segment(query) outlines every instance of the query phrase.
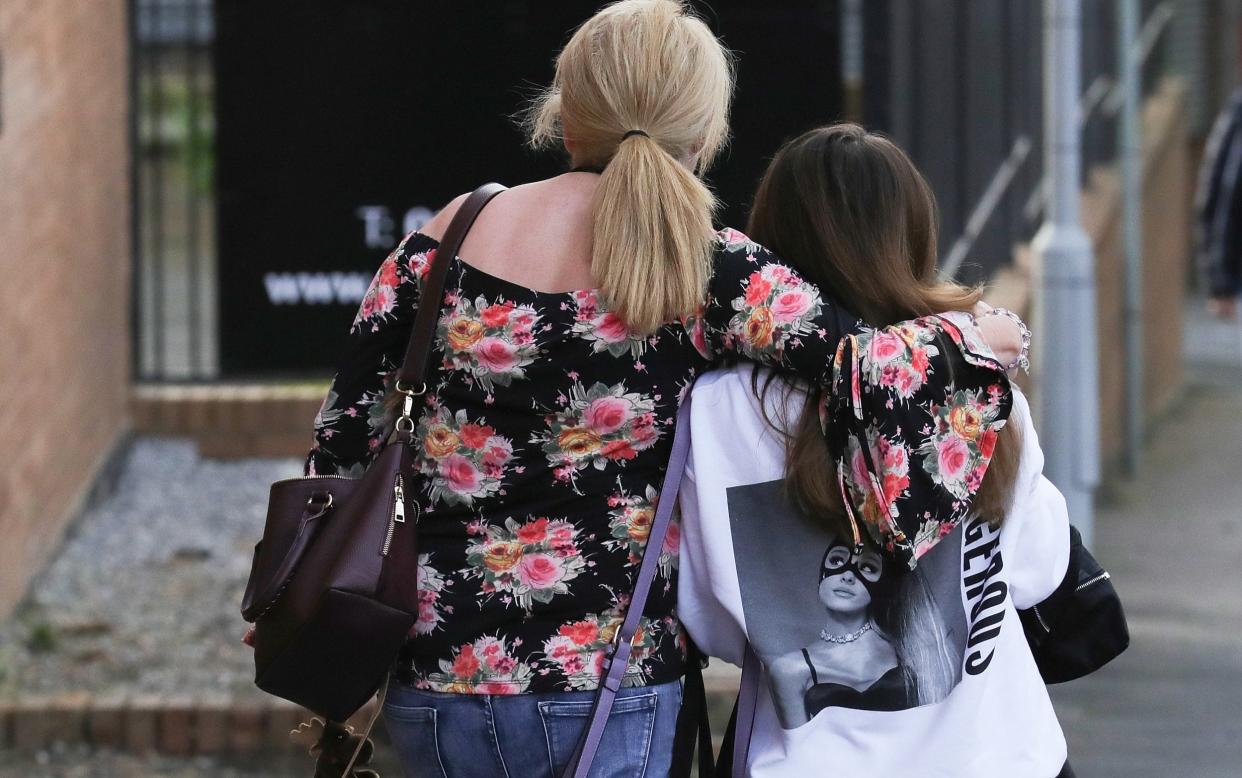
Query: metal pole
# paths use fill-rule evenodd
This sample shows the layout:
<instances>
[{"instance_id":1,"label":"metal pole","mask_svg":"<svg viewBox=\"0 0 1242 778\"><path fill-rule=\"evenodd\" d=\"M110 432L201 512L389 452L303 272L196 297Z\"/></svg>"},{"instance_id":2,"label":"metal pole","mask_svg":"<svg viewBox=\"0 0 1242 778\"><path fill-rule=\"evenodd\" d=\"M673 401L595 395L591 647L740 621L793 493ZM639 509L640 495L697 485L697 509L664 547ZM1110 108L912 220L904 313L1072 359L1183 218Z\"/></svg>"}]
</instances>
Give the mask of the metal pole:
<instances>
[{"instance_id":1,"label":"metal pole","mask_svg":"<svg viewBox=\"0 0 1242 778\"><path fill-rule=\"evenodd\" d=\"M1121 114L1118 127L1122 193L1122 224L1125 276L1125 464L1127 472L1132 476L1137 471L1143 439L1144 374L1143 329L1143 292L1141 147L1139 107L1141 92L1139 73L1141 53L1137 44L1140 8L1138 0L1120 0L1119 48L1120 72Z\"/></svg>"},{"instance_id":2,"label":"metal pole","mask_svg":"<svg viewBox=\"0 0 1242 778\"><path fill-rule=\"evenodd\" d=\"M864 56L863 15L862 0L844 0L841 6L841 71L844 94L845 118L850 121L861 122L862 118Z\"/></svg>"},{"instance_id":3,"label":"metal pole","mask_svg":"<svg viewBox=\"0 0 1242 778\"><path fill-rule=\"evenodd\" d=\"M1039 336L1036 342L1036 363L1040 372L1041 439L1046 453L1046 474L1066 497L1070 518L1089 544L1092 538L1094 493L1099 480L1098 344L1096 326L1096 295L1092 246L1080 222L1080 147L1077 108L1080 86L1080 0L1044 0L1044 150L1050 195L1044 223L1033 240L1039 275L1036 315Z\"/></svg>"}]
</instances>

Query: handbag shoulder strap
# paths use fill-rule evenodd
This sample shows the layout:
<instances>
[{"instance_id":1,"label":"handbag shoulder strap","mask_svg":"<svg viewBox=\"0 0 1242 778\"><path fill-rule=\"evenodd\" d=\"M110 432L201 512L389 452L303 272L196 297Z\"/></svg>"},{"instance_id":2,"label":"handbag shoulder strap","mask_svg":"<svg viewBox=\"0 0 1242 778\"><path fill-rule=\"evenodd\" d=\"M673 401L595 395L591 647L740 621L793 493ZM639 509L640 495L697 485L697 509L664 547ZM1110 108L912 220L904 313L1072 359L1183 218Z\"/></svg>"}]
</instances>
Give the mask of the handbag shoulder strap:
<instances>
[{"instance_id":1,"label":"handbag shoulder strap","mask_svg":"<svg viewBox=\"0 0 1242 778\"><path fill-rule=\"evenodd\" d=\"M676 502L690 447L690 418L691 394L688 390L678 412L674 441L657 506L632 595L622 624L617 634L614 648L599 686L587 729L564 773L565 778L586 778L601 740L614 702L626 672L634 638L653 582L657 574L660 553Z\"/></svg>"},{"instance_id":2,"label":"handbag shoulder strap","mask_svg":"<svg viewBox=\"0 0 1242 778\"><path fill-rule=\"evenodd\" d=\"M497 183L487 183L472 192L457 210L440 242L422 287L419 304L403 362L398 375L399 382L410 387L425 381L427 365L434 338L435 328L449 266L458 254L467 233L481 211L493 197L507 188Z\"/></svg>"}]
</instances>

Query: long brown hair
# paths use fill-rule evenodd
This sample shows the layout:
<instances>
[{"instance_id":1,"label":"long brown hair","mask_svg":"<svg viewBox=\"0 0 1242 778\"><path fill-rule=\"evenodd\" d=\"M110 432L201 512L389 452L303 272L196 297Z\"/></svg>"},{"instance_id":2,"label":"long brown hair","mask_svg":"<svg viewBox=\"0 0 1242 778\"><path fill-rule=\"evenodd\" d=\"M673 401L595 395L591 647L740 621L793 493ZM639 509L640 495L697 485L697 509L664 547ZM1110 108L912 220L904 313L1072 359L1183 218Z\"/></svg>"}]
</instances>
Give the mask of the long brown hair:
<instances>
[{"instance_id":1,"label":"long brown hair","mask_svg":"<svg viewBox=\"0 0 1242 778\"><path fill-rule=\"evenodd\" d=\"M981 297L981 290L941 280L937 273L937 207L931 188L905 153L891 141L850 122L814 129L785 144L772 160L758 188L747 231L750 237L771 249L807 279L874 328L925 315L947 311L970 311ZM835 483L835 468L819 424L820 391L810 390L798 419L767 419L786 439L786 485L795 501L812 515L824 516L839 526L844 520L843 504ZM976 513L997 525L1003 520L1017 474L1020 441L1016 424L1002 427L990 466L973 503ZM757 372L752 385L766 410L766 396L775 384L790 390L793 385L770 376L760 387Z\"/></svg>"}]
</instances>

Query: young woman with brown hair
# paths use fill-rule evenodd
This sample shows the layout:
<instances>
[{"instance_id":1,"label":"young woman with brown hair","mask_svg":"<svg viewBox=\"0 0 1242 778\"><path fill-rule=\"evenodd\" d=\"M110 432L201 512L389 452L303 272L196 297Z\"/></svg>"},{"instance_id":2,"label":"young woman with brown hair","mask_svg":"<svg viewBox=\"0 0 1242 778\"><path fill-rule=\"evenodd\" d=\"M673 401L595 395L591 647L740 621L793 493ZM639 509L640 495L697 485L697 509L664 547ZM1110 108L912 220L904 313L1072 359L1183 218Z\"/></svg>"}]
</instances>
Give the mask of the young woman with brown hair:
<instances>
[{"instance_id":1,"label":"young woman with brown hair","mask_svg":"<svg viewBox=\"0 0 1242 778\"><path fill-rule=\"evenodd\" d=\"M415 437L421 482L406 489L418 505L420 618L393 671L384 717L403 763L418 775L529 776L561 772L576 747L633 584L674 435L672 423L685 390L699 372L737 356L772 364L828 387L838 346L857 323L740 232L713 232L714 197L698 177L725 142L732 85L731 57L703 23L675 0L626 0L607 6L577 29L557 59L555 81L530 112L531 143L564 146L574 170L504 191L484 210L450 264L443 299L420 299L420 286L461 198L400 244L378 272L352 328L352 341L316 421L316 443L307 460L307 473L348 473L367 467L395 418L385 402L419 305L438 306L439 326ZM676 543L660 548L661 574L649 599L622 688L596 759L614 774L667 774L684 665L684 637L674 611ZM964 371L969 385L999 385L998 403L1008 411L1009 389L994 360L979 360L954 343L933 361L938 372ZM998 319L952 333L990 344L1001 359L1012 359L1019 349L1018 327ZM800 299L775 312L748 278L757 268L779 273ZM909 413L862 401L856 412L874 426L900 425ZM949 327L930 318L904 325L931 337ZM902 503L899 515L925 506Z\"/></svg>"},{"instance_id":2,"label":"young woman with brown hair","mask_svg":"<svg viewBox=\"0 0 1242 778\"><path fill-rule=\"evenodd\" d=\"M955 348L951 332L922 333L899 322L935 314L956 323L1009 317L979 303L980 291L948 282L936 274L936 202L926 182L898 146L853 124L841 124L809 131L785 145L772 161L758 189L749 226L751 236L775 250L798 276L860 315L866 327L852 335L858 356L852 394L889 409L907 409L901 427L869 426L863 433L846 437L823 415L841 403L842 386L820 386L755 365L739 365L705 375L693 389L692 450L683 497L682 559L678 612L692 639L705 652L740 664L748 649L763 669L747 775L792 777L814 774L828 757L835 772L873 776L939 775L1053 778L1065 764L1065 742L1015 611L1047 598L1062 580L1068 559L1069 533L1064 499L1041 475L1042 459L1025 399L1016 390L1010 424L996 425L999 386L970 383L960 365L934 363ZM914 492L923 507L948 499L946 512L891 510ZM919 410L908 405L915 392L937 379L936 398ZM986 455L992 462L986 473L976 465Z\"/></svg>"}]
</instances>

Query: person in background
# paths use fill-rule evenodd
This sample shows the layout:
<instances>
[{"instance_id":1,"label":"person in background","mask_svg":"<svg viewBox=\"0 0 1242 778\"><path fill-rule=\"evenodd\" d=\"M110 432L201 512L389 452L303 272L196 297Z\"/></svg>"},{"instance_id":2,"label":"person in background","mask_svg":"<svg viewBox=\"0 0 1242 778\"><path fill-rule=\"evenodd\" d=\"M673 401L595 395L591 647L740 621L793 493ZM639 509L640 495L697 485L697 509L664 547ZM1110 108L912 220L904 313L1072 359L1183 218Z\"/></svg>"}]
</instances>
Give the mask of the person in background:
<instances>
[{"instance_id":1,"label":"person in background","mask_svg":"<svg viewBox=\"0 0 1242 778\"><path fill-rule=\"evenodd\" d=\"M1196 196L1196 229L1199 263L1206 277L1209 309L1220 318L1237 321L1238 317L1238 297L1242 290L1242 88L1233 93L1214 125L1206 145Z\"/></svg>"}]
</instances>

